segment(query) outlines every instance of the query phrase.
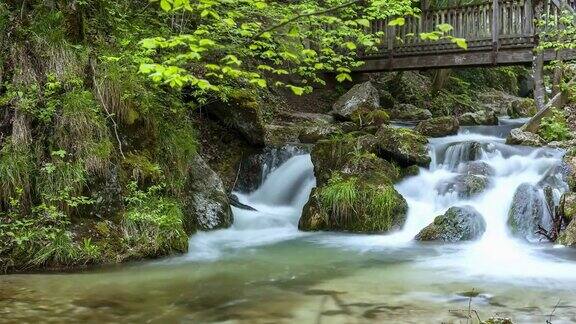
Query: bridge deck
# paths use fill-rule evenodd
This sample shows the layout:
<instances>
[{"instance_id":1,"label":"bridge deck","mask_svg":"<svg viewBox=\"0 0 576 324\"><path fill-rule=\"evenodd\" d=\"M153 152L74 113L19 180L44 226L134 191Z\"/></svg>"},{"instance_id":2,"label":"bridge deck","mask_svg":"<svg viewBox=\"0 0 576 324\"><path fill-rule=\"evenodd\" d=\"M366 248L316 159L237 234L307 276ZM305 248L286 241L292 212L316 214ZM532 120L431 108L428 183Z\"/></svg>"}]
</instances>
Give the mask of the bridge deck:
<instances>
[{"instance_id":1,"label":"bridge deck","mask_svg":"<svg viewBox=\"0 0 576 324\"><path fill-rule=\"evenodd\" d=\"M468 66L527 64L533 61L533 50L537 43L538 31L534 24L534 11L532 0L496 0L475 4L437 10L423 10L419 17L406 17L404 26L389 26L389 20L374 21L371 27L373 32L382 32L383 36L381 44L377 52L361 54L361 59L365 61L365 65L357 69L358 72L368 72L394 70ZM464 50L449 40L439 41L422 40L418 35L424 32L430 32L443 23L450 24L453 28L449 35L467 40L468 49ZM551 0L543 10L551 20L560 15L561 8L573 10L576 6L576 0L569 0L563 5L557 0ZM556 54L552 52L546 52L543 57L546 61L557 59ZM576 58L574 51L562 53L563 58Z\"/></svg>"}]
</instances>

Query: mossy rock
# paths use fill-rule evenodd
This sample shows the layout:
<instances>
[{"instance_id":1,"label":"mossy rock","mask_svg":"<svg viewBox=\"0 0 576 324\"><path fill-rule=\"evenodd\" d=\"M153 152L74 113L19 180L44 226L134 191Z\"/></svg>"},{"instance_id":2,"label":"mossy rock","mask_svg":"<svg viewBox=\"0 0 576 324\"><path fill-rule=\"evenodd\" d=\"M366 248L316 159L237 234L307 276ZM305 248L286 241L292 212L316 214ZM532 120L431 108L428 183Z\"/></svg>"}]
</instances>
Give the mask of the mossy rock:
<instances>
[{"instance_id":1,"label":"mossy rock","mask_svg":"<svg viewBox=\"0 0 576 324\"><path fill-rule=\"evenodd\" d=\"M428 107L432 114L437 117L440 116L451 116L458 115L470 112L474 112L482 109L481 104L472 99L471 95L467 93L457 94L444 90L436 93L429 103Z\"/></svg>"},{"instance_id":2,"label":"mossy rock","mask_svg":"<svg viewBox=\"0 0 576 324\"><path fill-rule=\"evenodd\" d=\"M399 173L399 169L393 164L378 157L372 153L376 151L375 142L375 137L372 135L360 135L349 134L342 136L320 141L316 144L311 153L316 179L319 186L327 182L335 170L347 174L360 174L364 172L375 171L386 174L389 180L386 182L395 182L400 178Z\"/></svg>"},{"instance_id":3,"label":"mossy rock","mask_svg":"<svg viewBox=\"0 0 576 324\"><path fill-rule=\"evenodd\" d=\"M570 193L566 193L561 197L560 210L563 217L566 221L571 222L575 219L576 219L576 193L572 192L568 192Z\"/></svg>"},{"instance_id":4,"label":"mossy rock","mask_svg":"<svg viewBox=\"0 0 576 324\"><path fill-rule=\"evenodd\" d=\"M483 109L475 112L468 112L463 114L458 117L458 120L461 126L487 125L498 125L498 117L495 111L488 109Z\"/></svg>"},{"instance_id":5,"label":"mossy rock","mask_svg":"<svg viewBox=\"0 0 576 324\"><path fill-rule=\"evenodd\" d=\"M457 196L462 199L466 199L480 194L485 191L490 183L489 178L485 176L480 175L468 174L463 175L459 175L449 180L439 183L436 189L440 195L445 195L451 193L456 193Z\"/></svg>"},{"instance_id":6,"label":"mossy rock","mask_svg":"<svg viewBox=\"0 0 576 324\"><path fill-rule=\"evenodd\" d=\"M299 137L303 127L298 125L266 125L265 128L266 131L265 140L266 145L270 146L278 146L283 145L289 143L295 143L299 142Z\"/></svg>"},{"instance_id":7,"label":"mossy rock","mask_svg":"<svg viewBox=\"0 0 576 324\"><path fill-rule=\"evenodd\" d=\"M576 247L576 221L572 220L566 228L560 234L556 242L557 244L561 244L566 246L575 247Z\"/></svg>"},{"instance_id":8,"label":"mossy rock","mask_svg":"<svg viewBox=\"0 0 576 324\"><path fill-rule=\"evenodd\" d=\"M528 146L539 147L545 145L545 141L537 134L530 132L521 130L523 128L515 128L517 129L512 129L506 140L506 144L511 145L517 145Z\"/></svg>"},{"instance_id":9,"label":"mossy rock","mask_svg":"<svg viewBox=\"0 0 576 324\"><path fill-rule=\"evenodd\" d=\"M459 129L459 124L458 120L454 117L450 116L443 116L429 119L421 122L416 126L415 130L425 136L430 137L442 137L450 135L456 135Z\"/></svg>"},{"instance_id":10,"label":"mossy rock","mask_svg":"<svg viewBox=\"0 0 576 324\"><path fill-rule=\"evenodd\" d=\"M417 165L427 167L431 161L427 147L428 142L427 138L412 130L405 128L397 128L385 125L380 128L376 134L376 141L377 155L387 160L393 161L397 162L400 166L404 167L412 165Z\"/></svg>"},{"instance_id":11,"label":"mossy rock","mask_svg":"<svg viewBox=\"0 0 576 324\"><path fill-rule=\"evenodd\" d=\"M367 111L357 111L352 114L352 121L360 127L375 126L380 126L384 124L388 124L390 120L390 116L386 111L379 109L375 110Z\"/></svg>"},{"instance_id":12,"label":"mossy rock","mask_svg":"<svg viewBox=\"0 0 576 324\"><path fill-rule=\"evenodd\" d=\"M350 120L353 114L363 114L376 109L380 108L379 95L378 90L368 81L354 86L345 94L339 98L333 106L332 113L335 117L341 120Z\"/></svg>"},{"instance_id":13,"label":"mossy rock","mask_svg":"<svg viewBox=\"0 0 576 324\"><path fill-rule=\"evenodd\" d=\"M451 207L446 213L435 218L433 223L424 228L414 239L421 241L431 241L454 242L475 240L480 238L486 230L486 224L482 216L471 206L466 206L462 207Z\"/></svg>"},{"instance_id":14,"label":"mossy rock","mask_svg":"<svg viewBox=\"0 0 576 324\"><path fill-rule=\"evenodd\" d=\"M534 99L530 98L519 98L516 100L512 101L507 111L509 117L514 118L530 117L534 116L537 112L537 108Z\"/></svg>"},{"instance_id":15,"label":"mossy rock","mask_svg":"<svg viewBox=\"0 0 576 324\"><path fill-rule=\"evenodd\" d=\"M570 190L576 192L576 149L571 149L573 150L568 151L566 155L564 156L563 161L563 162L566 166L568 170L567 180Z\"/></svg>"},{"instance_id":16,"label":"mossy rock","mask_svg":"<svg viewBox=\"0 0 576 324\"><path fill-rule=\"evenodd\" d=\"M184 187L182 196L184 212L184 228L189 235L197 230L210 230L228 227L232 225L233 219L229 199L221 180L218 176L199 155L195 155L191 161L190 172L186 183Z\"/></svg>"},{"instance_id":17,"label":"mossy rock","mask_svg":"<svg viewBox=\"0 0 576 324\"><path fill-rule=\"evenodd\" d=\"M429 77L416 71L405 71L403 72L399 72L384 74L379 82L385 85L387 89L398 102L406 103L410 103L420 107L423 107L430 94L432 83Z\"/></svg>"},{"instance_id":18,"label":"mossy rock","mask_svg":"<svg viewBox=\"0 0 576 324\"><path fill-rule=\"evenodd\" d=\"M392 109L388 110L388 114L392 120L407 121L419 121L428 119L432 117L432 113L427 109L419 108L412 104L398 104Z\"/></svg>"},{"instance_id":19,"label":"mossy rock","mask_svg":"<svg viewBox=\"0 0 576 324\"><path fill-rule=\"evenodd\" d=\"M220 102L208 106L207 111L210 115L214 116L223 124L234 129L240 133L248 143L258 146L263 146L265 143L266 134L264 118L264 114L261 101L257 93L253 90L237 90L231 94L227 102Z\"/></svg>"},{"instance_id":20,"label":"mossy rock","mask_svg":"<svg viewBox=\"0 0 576 324\"><path fill-rule=\"evenodd\" d=\"M333 231L345 231L358 233L387 232L398 229L404 224L408 207L406 202L390 183L382 182L388 176L377 172L367 172L358 177L334 173L328 182L323 186L317 188L311 194L309 201L304 208L302 216L299 222L299 230L316 231L320 230Z\"/></svg>"},{"instance_id":21,"label":"mossy rock","mask_svg":"<svg viewBox=\"0 0 576 324\"><path fill-rule=\"evenodd\" d=\"M545 214L546 203L545 198L540 192L538 188L528 183L524 183L519 186L514 195L508 217L508 226L513 236L530 241L538 241L547 239L536 233L542 228L550 232L553 225Z\"/></svg>"}]
</instances>

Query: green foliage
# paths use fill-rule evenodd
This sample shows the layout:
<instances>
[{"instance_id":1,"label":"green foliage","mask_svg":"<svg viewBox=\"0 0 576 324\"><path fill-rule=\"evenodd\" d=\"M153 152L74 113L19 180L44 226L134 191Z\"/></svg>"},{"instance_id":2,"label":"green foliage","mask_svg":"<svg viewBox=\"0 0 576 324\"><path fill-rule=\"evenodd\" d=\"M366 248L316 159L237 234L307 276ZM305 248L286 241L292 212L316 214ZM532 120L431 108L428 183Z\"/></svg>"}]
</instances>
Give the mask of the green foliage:
<instances>
[{"instance_id":1,"label":"green foliage","mask_svg":"<svg viewBox=\"0 0 576 324\"><path fill-rule=\"evenodd\" d=\"M456 77L449 80L449 85L455 86L454 83L456 79L473 86L472 90L485 89L490 88L505 91L514 94L518 93L518 80L521 75L529 75L529 72L523 67L500 67L496 68L470 68L453 70L453 72Z\"/></svg>"},{"instance_id":2,"label":"green foliage","mask_svg":"<svg viewBox=\"0 0 576 324\"><path fill-rule=\"evenodd\" d=\"M358 51L377 51L384 32L369 32L372 21L396 16L389 24L401 27L405 22L403 16L414 15L418 12L409 0L334 1L328 2L311 1L290 3L259 0L232 2L218 0L209 2L192 0L164 0L159 3L162 10L171 14L186 13L194 23L191 27L186 26L170 37L156 37L144 39L139 43L151 58L140 65L140 73L147 75L155 82L178 88L188 85L192 87L196 99L212 94L223 98L231 81L262 88L270 86L287 88L297 95L312 91L312 84L325 84L320 75L327 72L335 74L338 82L351 81L351 71L364 63L357 61ZM433 31L420 34L421 38L431 40L448 39L465 48L465 41L448 35L452 27L442 23ZM287 84L284 75L291 75L293 81Z\"/></svg>"},{"instance_id":3,"label":"green foliage","mask_svg":"<svg viewBox=\"0 0 576 324\"><path fill-rule=\"evenodd\" d=\"M125 233L124 238L126 244L136 251L135 255L151 257L161 255L169 255L177 252L181 253L187 250L188 237L185 232L183 226L183 213L180 205L176 201L162 196L161 192L164 186L151 186L145 191L139 189L136 182L132 182L128 184L129 195L125 198L129 208L123 217L122 224Z\"/></svg>"},{"instance_id":4,"label":"green foliage","mask_svg":"<svg viewBox=\"0 0 576 324\"><path fill-rule=\"evenodd\" d=\"M354 212L354 207L357 201L358 193L356 187L357 178L351 177L345 180L338 174L333 174L328 183L319 193L321 204L328 208L329 212L327 213L332 220L334 224L347 224L353 221L351 217Z\"/></svg>"},{"instance_id":5,"label":"green foliage","mask_svg":"<svg viewBox=\"0 0 576 324\"><path fill-rule=\"evenodd\" d=\"M324 210L323 212L329 219L328 223L337 228L364 231L376 231L389 230L393 225L393 221L403 203L389 181L380 183L383 178L378 174L373 174L363 175L370 177L365 179L360 179L356 177L344 177L339 173L334 173L326 185L318 190L319 201Z\"/></svg>"},{"instance_id":6,"label":"green foliage","mask_svg":"<svg viewBox=\"0 0 576 324\"><path fill-rule=\"evenodd\" d=\"M536 22L537 27L543 31L539 34L541 40L536 49L538 51L543 51L549 49L556 51L559 51L569 49L576 49L576 23L574 20L574 14L568 10L564 10L557 16L553 13L543 15L542 19Z\"/></svg>"},{"instance_id":7,"label":"green foliage","mask_svg":"<svg viewBox=\"0 0 576 324\"><path fill-rule=\"evenodd\" d=\"M559 110L554 110L551 116L542 119L538 133L542 138L548 142L555 141L560 141L570 139L571 135L570 133L570 129L567 124L565 115Z\"/></svg>"}]
</instances>

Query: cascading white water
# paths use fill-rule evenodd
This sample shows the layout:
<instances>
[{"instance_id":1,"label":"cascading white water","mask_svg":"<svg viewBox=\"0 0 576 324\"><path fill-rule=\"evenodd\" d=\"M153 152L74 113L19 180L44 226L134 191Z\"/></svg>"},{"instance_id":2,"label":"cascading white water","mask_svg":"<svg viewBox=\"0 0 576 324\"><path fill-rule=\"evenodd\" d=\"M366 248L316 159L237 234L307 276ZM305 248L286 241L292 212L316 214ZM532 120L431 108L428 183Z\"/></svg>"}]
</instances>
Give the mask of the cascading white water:
<instances>
[{"instance_id":1,"label":"cascading white water","mask_svg":"<svg viewBox=\"0 0 576 324\"><path fill-rule=\"evenodd\" d=\"M202 232L193 236L190 241L190 252L187 257L193 259L214 259L220 257L222 253L236 249L269 244L298 237L305 234L298 231L297 224L303 207L315 183L311 158L309 154L304 154L300 151L294 151L294 156L268 174L262 185L255 191L249 194L236 193L241 203L252 207L257 210L249 210L232 207L234 216L234 222L231 228L212 232Z\"/></svg>"},{"instance_id":2,"label":"cascading white water","mask_svg":"<svg viewBox=\"0 0 576 324\"><path fill-rule=\"evenodd\" d=\"M419 175L411 177L396 185L397 190L406 198L409 208L407 220L401 231L384 235L354 235L339 233L302 233L297 230L298 219L311 190L315 185L312 162L309 154L295 155L268 174L263 183L257 190L249 194L236 193L241 203L254 207L256 211L233 208L235 221L232 228L208 233L199 233L191 237L189 259L213 259L236 249L267 245L304 236L307 242L344 249L375 252L397 249L417 249L423 244L413 241L419 231L452 206L472 206L483 216L487 224L486 231L479 241L460 244L440 244L435 247L442 252L433 256L423 256L416 262L420 266L458 273L465 276L482 275L492 277L518 278L529 277L544 278L548 277L576 279L576 267L573 263L557 261L550 255L539 256L541 245L528 244L511 237L507 223L509 212L516 189L523 183L535 185L545 177L549 171L560 163L562 151L543 148L537 149L509 146L504 144L504 137L512 125L496 127L468 128L457 135L430 140L431 167L427 169L421 168ZM441 183L458 175L461 167L470 161L482 161L493 169L488 188L482 193L471 198L461 198L454 192L440 192L436 189ZM563 188L557 185L554 195L557 201Z\"/></svg>"}]
</instances>

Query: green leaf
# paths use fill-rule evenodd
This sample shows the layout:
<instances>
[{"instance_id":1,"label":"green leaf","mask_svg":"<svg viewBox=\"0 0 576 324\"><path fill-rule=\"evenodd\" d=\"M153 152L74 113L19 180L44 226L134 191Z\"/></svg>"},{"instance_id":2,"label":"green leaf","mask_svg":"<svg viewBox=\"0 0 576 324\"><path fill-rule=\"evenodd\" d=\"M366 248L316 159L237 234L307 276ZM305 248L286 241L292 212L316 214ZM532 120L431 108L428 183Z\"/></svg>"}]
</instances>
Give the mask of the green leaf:
<instances>
[{"instance_id":1,"label":"green leaf","mask_svg":"<svg viewBox=\"0 0 576 324\"><path fill-rule=\"evenodd\" d=\"M289 31L288 34L288 36L293 37L298 37L299 35L299 30L298 26L292 26Z\"/></svg>"},{"instance_id":2,"label":"green leaf","mask_svg":"<svg viewBox=\"0 0 576 324\"><path fill-rule=\"evenodd\" d=\"M453 42L458 46L463 49L467 50L468 47L467 44L466 40L463 38L453 38L452 41Z\"/></svg>"},{"instance_id":3,"label":"green leaf","mask_svg":"<svg viewBox=\"0 0 576 324\"><path fill-rule=\"evenodd\" d=\"M360 25L365 27L369 27L370 25L370 21L367 19L359 19L355 21Z\"/></svg>"},{"instance_id":4,"label":"green leaf","mask_svg":"<svg viewBox=\"0 0 576 324\"><path fill-rule=\"evenodd\" d=\"M170 1L171 0L161 0L160 3L161 9L167 12L171 10L172 8Z\"/></svg>"},{"instance_id":5,"label":"green leaf","mask_svg":"<svg viewBox=\"0 0 576 324\"><path fill-rule=\"evenodd\" d=\"M453 28L450 24L445 23L437 25L437 29L442 32L445 33L449 32L454 29Z\"/></svg>"},{"instance_id":6,"label":"green leaf","mask_svg":"<svg viewBox=\"0 0 576 324\"><path fill-rule=\"evenodd\" d=\"M216 45L215 44L215 42L213 40L209 39L202 39L199 41L199 45L203 47L210 46Z\"/></svg>"},{"instance_id":7,"label":"green leaf","mask_svg":"<svg viewBox=\"0 0 576 324\"><path fill-rule=\"evenodd\" d=\"M341 73L336 76L336 80L339 82L343 82L347 80L351 82L352 80L351 76L347 73Z\"/></svg>"},{"instance_id":8,"label":"green leaf","mask_svg":"<svg viewBox=\"0 0 576 324\"><path fill-rule=\"evenodd\" d=\"M401 17L398 17L398 18L391 20L388 25L391 26L403 26L405 23L405 18Z\"/></svg>"},{"instance_id":9,"label":"green leaf","mask_svg":"<svg viewBox=\"0 0 576 324\"><path fill-rule=\"evenodd\" d=\"M288 86L294 94L299 96L303 94L304 92L304 88L290 85L288 85Z\"/></svg>"},{"instance_id":10,"label":"green leaf","mask_svg":"<svg viewBox=\"0 0 576 324\"><path fill-rule=\"evenodd\" d=\"M345 45L349 50L354 50L358 47L352 42L346 42Z\"/></svg>"}]
</instances>

